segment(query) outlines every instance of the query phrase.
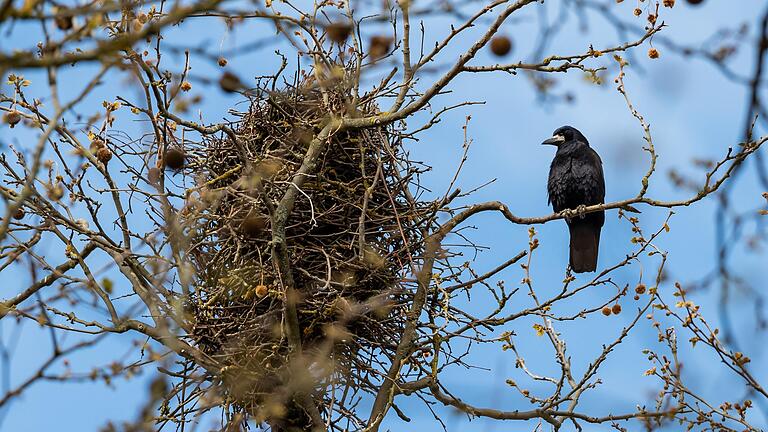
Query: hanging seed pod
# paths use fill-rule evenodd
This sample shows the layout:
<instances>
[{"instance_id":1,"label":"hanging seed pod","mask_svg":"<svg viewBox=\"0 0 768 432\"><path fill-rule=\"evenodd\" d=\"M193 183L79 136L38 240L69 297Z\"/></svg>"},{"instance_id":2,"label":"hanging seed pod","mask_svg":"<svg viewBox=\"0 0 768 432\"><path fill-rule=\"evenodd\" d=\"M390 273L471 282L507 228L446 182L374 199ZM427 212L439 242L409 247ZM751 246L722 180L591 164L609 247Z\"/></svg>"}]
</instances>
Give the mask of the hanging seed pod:
<instances>
[{"instance_id":1,"label":"hanging seed pod","mask_svg":"<svg viewBox=\"0 0 768 432\"><path fill-rule=\"evenodd\" d=\"M89 149L92 154L97 154L100 149L105 148L106 148L106 144L105 143L102 139L97 137L92 140L90 144L90 148Z\"/></svg>"},{"instance_id":2,"label":"hanging seed pod","mask_svg":"<svg viewBox=\"0 0 768 432\"><path fill-rule=\"evenodd\" d=\"M388 54L391 49L391 45L395 39L385 36L373 36L370 40L368 53L373 60L377 60L383 57Z\"/></svg>"},{"instance_id":3,"label":"hanging seed pod","mask_svg":"<svg viewBox=\"0 0 768 432\"><path fill-rule=\"evenodd\" d=\"M497 56L504 56L510 53L512 49L512 43L511 39L507 36L502 35L498 35L491 40L490 47L492 53Z\"/></svg>"},{"instance_id":4,"label":"hanging seed pod","mask_svg":"<svg viewBox=\"0 0 768 432\"><path fill-rule=\"evenodd\" d=\"M235 92L241 89L243 86L238 76L228 71L223 73L219 80L219 84L221 89L226 92L231 93Z\"/></svg>"},{"instance_id":5,"label":"hanging seed pod","mask_svg":"<svg viewBox=\"0 0 768 432\"><path fill-rule=\"evenodd\" d=\"M340 44L346 41L350 35L352 30L352 26L350 24L342 22L339 22L330 24L326 28L326 33L328 37L332 42Z\"/></svg>"},{"instance_id":6,"label":"hanging seed pod","mask_svg":"<svg viewBox=\"0 0 768 432\"><path fill-rule=\"evenodd\" d=\"M112 157L112 153L108 148L104 147L102 147L96 152L96 156L98 160L102 162L106 166Z\"/></svg>"},{"instance_id":7,"label":"hanging seed pod","mask_svg":"<svg viewBox=\"0 0 768 432\"><path fill-rule=\"evenodd\" d=\"M47 196L50 200L54 201L58 201L62 198L64 194L64 190L60 185L56 185L56 186L49 187L47 190Z\"/></svg>"},{"instance_id":8,"label":"hanging seed pod","mask_svg":"<svg viewBox=\"0 0 768 432\"><path fill-rule=\"evenodd\" d=\"M72 29L74 24L72 15L64 11L59 11L54 19L55 24L58 29L63 31L67 31Z\"/></svg>"},{"instance_id":9,"label":"hanging seed pod","mask_svg":"<svg viewBox=\"0 0 768 432\"><path fill-rule=\"evenodd\" d=\"M9 112L5 113L3 117L5 123L6 123L12 128L21 121L21 116L19 112L14 110Z\"/></svg>"},{"instance_id":10,"label":"hanging seed pod","mask_svg":"<svg viewBox=\"0 0 768 432\"><path fill-rule=\"evenodd\" d=\"M185 159L185 154L180 150L176 148L170 148L165 152L165 156L163 160L164 166L169 169L175 170L179 170L184 167Z\"/></svg>"}]
</instances>

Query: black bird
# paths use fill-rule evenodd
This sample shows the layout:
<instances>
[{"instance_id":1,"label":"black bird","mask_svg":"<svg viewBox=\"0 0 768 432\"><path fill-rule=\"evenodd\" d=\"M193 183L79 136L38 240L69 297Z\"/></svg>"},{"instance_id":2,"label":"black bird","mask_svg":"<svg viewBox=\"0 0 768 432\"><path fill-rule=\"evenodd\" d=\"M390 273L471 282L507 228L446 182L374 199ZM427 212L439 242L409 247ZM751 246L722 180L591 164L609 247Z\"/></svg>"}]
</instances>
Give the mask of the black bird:
<instances>
[{"instance_id":1,"label":"black bird","mask_svg":"<svg viewBox=\"0 0 768 432\"><path fill-rule=\"evenodd\" d=\"M570 126L563 126L554 131L553 136L541 144L556 145L557 151L551 164L548 181L548 201L556 212L568 209L580 211L586 206L604 203L605 187L602 162L599 156L590 146L587 140L581 132ZM570 233L570 268L577 273L596 271L600 236L605 217L604 211L599 211L566 218Z\"/></svg>"}]
</instances>

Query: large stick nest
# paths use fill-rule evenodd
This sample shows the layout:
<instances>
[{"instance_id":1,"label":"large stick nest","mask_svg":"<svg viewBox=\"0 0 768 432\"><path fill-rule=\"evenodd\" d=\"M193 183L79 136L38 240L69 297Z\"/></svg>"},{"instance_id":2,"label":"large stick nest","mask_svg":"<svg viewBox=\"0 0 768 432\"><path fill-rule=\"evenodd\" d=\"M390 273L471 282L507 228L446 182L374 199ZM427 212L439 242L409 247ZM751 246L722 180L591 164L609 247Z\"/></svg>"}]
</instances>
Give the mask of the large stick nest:
<instances>
[{"instance_id":1,"label":"large stick nest","mask_svg":"<svg viewBox=\"0 0 768 432\"><path fill-rule=\"evenodd\" d=\"M350 92L341 86L323 90L300 84L280 91L264 91L232 125L238 145L225 134L205 141L187 167L205 184L198 200L206 206L200 214L190 253L199 280L191 293L194 343L226 368L219 380L229 400L249 413L264 413L269 397L295 381L296 371L289 367L285 309L286 274L281 274L274 254L271 209L278 206L288 188L297 188L292 179L304 160L309 145L332 115L371 115L377 108L371 102L350 110ZM376 384L371 378L372 365L392 356L404 323L404 308L409 296L401 282L420 253L422 237L416 225L423 221L427 206L418 204L409 193L416 171L402 147L402 137L392 125L335 133L326 145L318 164L300 188L285 229L291 276L298 292L297 311L303 351L321 375L354 391L374 392Z\"/></svg>"}]
</instances>

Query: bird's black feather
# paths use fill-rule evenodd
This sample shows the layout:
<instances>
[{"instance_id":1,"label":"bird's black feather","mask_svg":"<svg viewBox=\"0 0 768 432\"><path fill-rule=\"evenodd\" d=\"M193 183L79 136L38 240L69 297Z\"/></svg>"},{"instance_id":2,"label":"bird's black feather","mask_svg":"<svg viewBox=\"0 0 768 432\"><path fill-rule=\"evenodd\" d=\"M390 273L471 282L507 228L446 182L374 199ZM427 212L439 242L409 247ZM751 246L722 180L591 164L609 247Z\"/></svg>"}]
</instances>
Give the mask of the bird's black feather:
<instances>
[{"instance_id":1,"label":"bird's black feather","mask_svg":"<svg viewBox=\"0 0 768 432\"><path fill-rule=\"evenodd\" d=\"M577 130L569 126L565 126L556 130L553 135L564 138L557 142L557 152L551 164L548 182L548 199L553 208L557 212L567 209L576 209L580 206L604 203L605 187L602 162L599 156L590 146L586 138ZM605 216L603 210L566 219L570 234L570 264L573 271L578 273L596 270L601 229L604 223Z\"/></svg>"}]
</instances>

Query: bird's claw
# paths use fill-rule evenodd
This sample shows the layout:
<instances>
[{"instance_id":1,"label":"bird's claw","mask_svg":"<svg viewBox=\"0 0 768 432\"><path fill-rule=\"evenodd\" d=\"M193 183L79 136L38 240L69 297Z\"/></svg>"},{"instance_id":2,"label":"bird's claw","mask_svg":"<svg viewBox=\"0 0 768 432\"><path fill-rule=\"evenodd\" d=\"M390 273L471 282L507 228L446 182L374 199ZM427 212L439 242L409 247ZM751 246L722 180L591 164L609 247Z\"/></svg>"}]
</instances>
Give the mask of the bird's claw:
<instances>
[{"instance_id":1,"label":"bird's claw","mask_svg":"<svg viewBox=\"0 0 768 432\"><path fill-rule=\"evenodd\" d=\"M584 218L586 211L587 206L582 204L574 209L566 209L561 211L561 215L567 219L572 219L576 217Z\"/></svg>"}]
</instances>

